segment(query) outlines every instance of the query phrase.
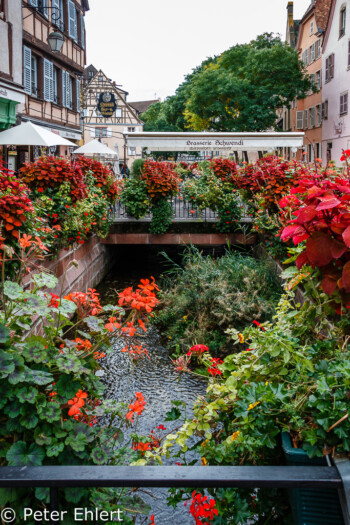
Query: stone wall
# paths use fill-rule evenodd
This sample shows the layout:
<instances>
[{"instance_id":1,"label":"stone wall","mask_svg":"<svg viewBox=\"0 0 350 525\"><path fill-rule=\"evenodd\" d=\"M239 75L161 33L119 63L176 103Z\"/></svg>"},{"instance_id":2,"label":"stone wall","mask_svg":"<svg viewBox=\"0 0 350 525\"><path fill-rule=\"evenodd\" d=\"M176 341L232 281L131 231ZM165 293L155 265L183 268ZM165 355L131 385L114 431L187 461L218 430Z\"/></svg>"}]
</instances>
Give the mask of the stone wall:
<instances>
[{"instance_id":1,"label":"stone wall","mask_svg":"<svg viewBox=\"0 0 350 525\"><path fill-rule=\"evenodd\" d=\"M99 284L111 267L112 263L112 259L109 248L102 243L95 235L89 241L75 249L61 250L54 259L45 261L42 266L51 271L59 280L57 287L51 292L60 295L62 290L62 297L72 291L77 291L86 292L88 288L94 288ZM75 261L74 265L71 261Z\"/></svg>"}]
</instances>

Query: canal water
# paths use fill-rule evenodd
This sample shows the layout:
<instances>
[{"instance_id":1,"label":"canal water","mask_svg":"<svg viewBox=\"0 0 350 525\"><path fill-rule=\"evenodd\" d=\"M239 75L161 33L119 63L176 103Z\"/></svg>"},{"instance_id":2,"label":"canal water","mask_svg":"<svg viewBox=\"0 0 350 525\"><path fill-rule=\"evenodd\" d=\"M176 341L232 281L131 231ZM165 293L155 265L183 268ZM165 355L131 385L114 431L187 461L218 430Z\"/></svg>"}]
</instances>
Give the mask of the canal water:
<instances>
[{"instance_id":1,"label":"canal water","mask_svg":"<svg viewBox=\"0 0 350 525\"><path fill-rule=\"evenodd\" d=\"M184 401L187 406L187 417L191 417L193 403L197 396L205 394L207 380L187 374L179 375L175 370L166 347L162 343L160 335L155 328L151 327L143 340L143 344L148 350L150 359L145 358L132 363L127 353L122 353L121 349L125 345L120 341L115 341L112 352L101 363L103 374L101 378L106 386L104 398L122 401L129 401L134 398L135 392L142 392L147 403L144 411L138 419L137 433L147 436L160 425L166 426L166 434L179 426L179 421L165 421L166 414L173 406L171 401ZM137 285L141 278L149 278L152 274L157 281L164 267L162 264L163 258L153 250L140 250L122 250L116 254L117 263L101 284L99 290L103 304L115 302L116 290L120 291L128 286ZM175 510L167 505L167 489L146 489L140 495L152 508L156 525L193 525L193 519L189 514L188 506L181 504ZM187 460L197 459L192 451ZM179 254L174 253L175 257Z\"/></svg>"}]
</instances>

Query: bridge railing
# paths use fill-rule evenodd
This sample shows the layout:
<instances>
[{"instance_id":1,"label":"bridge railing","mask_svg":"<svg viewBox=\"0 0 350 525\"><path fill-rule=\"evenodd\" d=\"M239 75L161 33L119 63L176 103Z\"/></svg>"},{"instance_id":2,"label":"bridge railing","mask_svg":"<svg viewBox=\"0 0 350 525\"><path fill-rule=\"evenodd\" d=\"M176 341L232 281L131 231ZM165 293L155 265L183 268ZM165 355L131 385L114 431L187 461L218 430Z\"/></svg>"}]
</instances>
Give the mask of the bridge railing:
<instances>
[{"instance_id":1,"label":"bridge railing","mask_svg":"<svg viewBox=\"0 0 350 525\"><path fill-rule=\"evenodd\" d=\"M190 202L184 200L178 196L172 198L171 202L173 213L173 220L178 221L200 220L204 222L215 222L218 217L217 213L207 207L204 211L200 211L193 207ZM128 215L123 204L119 201L117 201L114 206L111 212L114 218L115 222L122 222L135 221L136 219ZM138 221L150 222L152 215L150 212Z\"/></svg>"},{"instance_id":2,"label":"bridge railing","mask_svg":"<svg viewBox=\"0 0 350 525\"><path fill-rule=\"evenodd\" d=\"M158 487L207 488L211 487L222 488L278 488L301 489L306 488L321 489L337 489L341 497L345 525L349 525L350 496L348 471L343 477L336 466L216 466L212 467L190 466L150 466L140 467L118 466L41 466L37 467L0 467L0 487L10 488L37 487L50 487L50 510L58 511L58 489L69 487L112 487L116 488L127 487Z\"/></svg>"}]
</instances>

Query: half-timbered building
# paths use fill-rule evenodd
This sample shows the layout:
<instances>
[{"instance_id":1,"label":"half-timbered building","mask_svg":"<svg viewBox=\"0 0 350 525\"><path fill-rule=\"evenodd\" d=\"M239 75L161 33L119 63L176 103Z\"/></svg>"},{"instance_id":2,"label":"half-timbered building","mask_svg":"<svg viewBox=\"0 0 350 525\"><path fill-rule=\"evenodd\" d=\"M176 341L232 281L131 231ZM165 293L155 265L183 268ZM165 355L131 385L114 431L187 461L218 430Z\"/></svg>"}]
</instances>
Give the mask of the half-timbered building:
<instances>
[{"instance_id":1,"label":"half-timbered building","mask_svg":"<svg viewBox=\"0 0 350 525\"><path fill-rule=\"evenodd\" d=\"M128 93L106 76L104 72L91 65L85 70L84 79L83 97L84 131L84 144L95 138L99 140L115 151L118 155L121 168L125 164L129 167L136 158L140 158L142 153L141 148L127 148L124 142L124 133L142 132L143 128L143 123L138 116L136 110L127 101L127 97Z\"/></svg>"},{"instance_id":2,"label":"half-timbered building","mask_svg":"<svg viewBox=\"0 0 350 525\"><path fill-rule=\"evenodd\" d=\"M81 122L81 82L86 61L85 56L86 38L84 20L85 13L89 8L88 0L23 0L23 82L26 95L26 99L21 116L22 121L31 121L35 124L43 126L60 135L78 144L82 137ZM58 32L64 39L62 50L54 53L48 43L48 38L51 32ZM69 153L64 147L51 150L51 153L63 155Z\"/></svg>"}]
</instances>

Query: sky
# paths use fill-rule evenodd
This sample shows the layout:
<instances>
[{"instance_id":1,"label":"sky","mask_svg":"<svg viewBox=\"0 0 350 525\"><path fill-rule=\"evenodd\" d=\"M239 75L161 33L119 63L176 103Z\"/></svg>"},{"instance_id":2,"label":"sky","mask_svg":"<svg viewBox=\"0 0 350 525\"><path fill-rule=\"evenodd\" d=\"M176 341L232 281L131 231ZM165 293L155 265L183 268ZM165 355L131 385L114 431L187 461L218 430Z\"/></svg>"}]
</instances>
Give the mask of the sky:
<instances>
[{"instance_id":1,"label":"sky","mask_svg":"<svg viewBox=\"0 0 350 525\"><path fill-rule=\"evenodd\" d=\"M89 0L90 9L85 16L87 36L87 65L92 64L128 92L128 101L151 100L157 98L163 99L173 94L186 75L206 58L217 55L236 44L248 42L263 32L280 33L285 39L288 0ZM300 19L310 4L310 0L294 0L294 19Z\"/></svg>"}]
</instances>

